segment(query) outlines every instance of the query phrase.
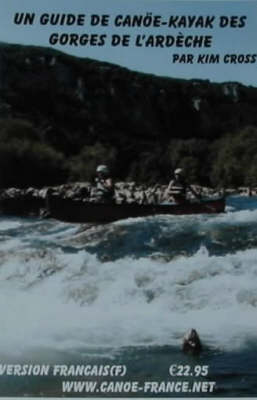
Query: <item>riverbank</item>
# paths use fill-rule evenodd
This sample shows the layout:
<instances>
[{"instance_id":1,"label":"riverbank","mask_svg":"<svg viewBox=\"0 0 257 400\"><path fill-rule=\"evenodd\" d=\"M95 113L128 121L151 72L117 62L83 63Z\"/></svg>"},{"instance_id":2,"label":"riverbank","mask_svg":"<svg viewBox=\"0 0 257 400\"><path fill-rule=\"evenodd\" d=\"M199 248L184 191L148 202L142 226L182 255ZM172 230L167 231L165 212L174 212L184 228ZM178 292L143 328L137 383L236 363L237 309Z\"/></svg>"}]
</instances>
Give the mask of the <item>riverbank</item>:
<instances>
[{"instance_id":1,"label":"riverbank","mask_svg":"<svg viewBox=\"0 0 257 400\"><path fill-rule=\"evenodd\" d=\"M82 200L86 202L96 202L95 191L95 186L88 182L75 182L56 186L48 186L40 189L32 187L24 189L12 188L2 189L0 196L0 205L1 213L5 215L28 215L45 216L47 209L47 197L51 194L65 199ZM150 186L133 182L117 182L115 185L115 202L118 204L127 203L150 204L158 204L167 200L165 193L167 186L157 184ZM193 189L203 197L211 197L223 195L238 195L247 196L256 195L257 189L250 189L246 187L242 187L235 189L217 190L212 188L192 185Z\"/></svg>"}]
</instances>

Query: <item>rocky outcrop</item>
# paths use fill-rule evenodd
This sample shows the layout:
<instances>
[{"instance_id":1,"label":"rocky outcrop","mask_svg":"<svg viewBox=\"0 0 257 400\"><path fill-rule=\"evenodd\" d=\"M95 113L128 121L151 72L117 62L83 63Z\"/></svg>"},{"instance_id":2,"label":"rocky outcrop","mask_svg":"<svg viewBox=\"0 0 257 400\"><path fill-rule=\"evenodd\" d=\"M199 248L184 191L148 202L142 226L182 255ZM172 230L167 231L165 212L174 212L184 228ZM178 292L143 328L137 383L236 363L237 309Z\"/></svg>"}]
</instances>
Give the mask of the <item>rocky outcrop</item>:
<instances>
[{"instance_id":1,"label":"rocky outcrop","mask_svg":"<svg viewBox=\"0 0 257 400\"><path fill-rule=\"evenodd\" d=\"M43 216L47 215L47 198L51 195L66 199L81 200L88 202L98 202L94 194L95 186L87 182L83 183L77 181L76 183L47 187L39 189L31 187L25 189L9 188L1 191L0 196L0 210L2 214L7 215L27 216L28 215ZM118 204L126 203L149 204L157 204L170 201L165 195L166 185L152 185L154 186L141 185L134 182L117 182L115 185L115 192L114 201ZM203 196L214 196L218 194L215 190L205 187L193 186L194 190Z\"/></svg>"}]
</instances>

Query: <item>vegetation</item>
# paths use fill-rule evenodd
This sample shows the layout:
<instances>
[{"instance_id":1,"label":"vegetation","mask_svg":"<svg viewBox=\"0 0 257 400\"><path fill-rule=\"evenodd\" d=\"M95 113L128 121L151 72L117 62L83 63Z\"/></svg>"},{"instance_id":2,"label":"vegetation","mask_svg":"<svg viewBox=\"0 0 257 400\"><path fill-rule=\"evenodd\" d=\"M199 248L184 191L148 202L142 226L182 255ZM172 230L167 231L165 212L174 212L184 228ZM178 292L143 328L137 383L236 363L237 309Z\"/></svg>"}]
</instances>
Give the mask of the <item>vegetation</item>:
<instances>
[{"instance_id":1,"label":"vegetation","mask_svg":"<svg viewBox=\"0 0 257 400\"><path fill-rule=\"evenodd\" d=\"M51 185L63 182L67 178L67 174L64 160L64 156L56 151L48 145L39 141L39 136L37 131L27 121L15 120L10 120L0 121L0 187L6 187L13 186L21 188L29 186L41 187L45 185Z\"/></svg>"},{"instance_id":2,"label":"vegetation","mask_svg":"<svg viewBox=\"0 0 257 400\"><path fill-rule=\"evenodd\" d=\"M89 146L85 146L82 150L77 156L73 157L69 160L67 164L69 168L69 179L72 181L90 181L95 175L96 168L99 164L103 164L108 165L111 170L115 170L116 153L116 149L109 147L105 147L100 143L97 142L95 145Z\"/></svg>"},{"instance_id":3,"label":"vegetation","mask_svg":"<svg viewBox=\"0 0 257 400\"><path fill-rule=\"evenodd\" d=\"M117 179L132 180L148 183L168 183L172 170L178 167L184 168L190 181L208 185L221 186L257 185L257 88L247 87L235 82L216 84L207 81L164 78L135 72L111 64L73 57L54 50L28 46L15 46L1 44L0 49L1 56L0 83L0 187L14 186L18 187L52 185L74 180L92 180L97 164L108 164Z\"/></svg>"},{"instance_id":4,"label":"vegetation","mask_svg":"<svg viewBox=\"0 0 257 400\"><path fill-rule=\"evenodd\" d=\"M214 184L225 186L238 186L242 185L253 186L257 186L257 127L248 127L242 130L241 130L234 134L229 134L216 142L213 146L213 150L216 155L213 164L211 174L211 178Z\"/></svg>"}]
</instances>

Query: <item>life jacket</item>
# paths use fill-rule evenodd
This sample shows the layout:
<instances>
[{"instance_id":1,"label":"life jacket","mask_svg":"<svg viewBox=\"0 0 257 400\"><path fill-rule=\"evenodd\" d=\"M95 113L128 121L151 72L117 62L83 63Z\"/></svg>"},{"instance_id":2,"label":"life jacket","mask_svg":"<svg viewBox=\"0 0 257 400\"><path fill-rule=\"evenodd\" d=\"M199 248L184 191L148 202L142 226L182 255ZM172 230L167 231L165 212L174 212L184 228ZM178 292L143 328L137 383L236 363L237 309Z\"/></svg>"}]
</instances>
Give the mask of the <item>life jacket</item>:
<instances>
[{"instance_id":1,"label":"life jacket","mask_svg":"<svg viewBox=\"0 0 257 400\"><path fill-rule=\"evenodd\" d=\"M175 178L171 183L169 188L169 192L171 195L175 195L184 196L186 195L186 183L181 180Z\"/></svg>"},{"instance_id":2,"label":"life jacket","mask_svg":"<svg viewBox=\"0 0 257 400\"><path fill-rule=\"evenodd\" d=\"M104 184L105 179L101 179L97 177L95 180L96 186L96 196L100 199L108 200L113 198L114 194L114 189L113 187L111 188L106 187Z\"/></svg>"}]
</instances>

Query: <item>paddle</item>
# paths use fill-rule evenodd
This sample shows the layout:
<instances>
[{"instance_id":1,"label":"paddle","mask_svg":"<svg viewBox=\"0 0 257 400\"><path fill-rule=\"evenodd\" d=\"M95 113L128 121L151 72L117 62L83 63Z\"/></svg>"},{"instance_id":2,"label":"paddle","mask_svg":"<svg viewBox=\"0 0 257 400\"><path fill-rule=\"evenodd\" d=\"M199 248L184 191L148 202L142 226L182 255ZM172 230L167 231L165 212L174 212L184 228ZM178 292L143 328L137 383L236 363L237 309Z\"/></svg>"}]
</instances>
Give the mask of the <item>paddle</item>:
<instances>
[{"instance_id":1,"label":"paddle","mask_svg":"<svg viewBox=\"0 0 257 400\"><path fill-rule=\"evenodd\" d=\"M188 189L192 192L196 199L199 200L200 203L203 199L202 198L202 197L201 193L196 192L191 186L192 185L187 185Z\"/></svg>"}]
</instances>

